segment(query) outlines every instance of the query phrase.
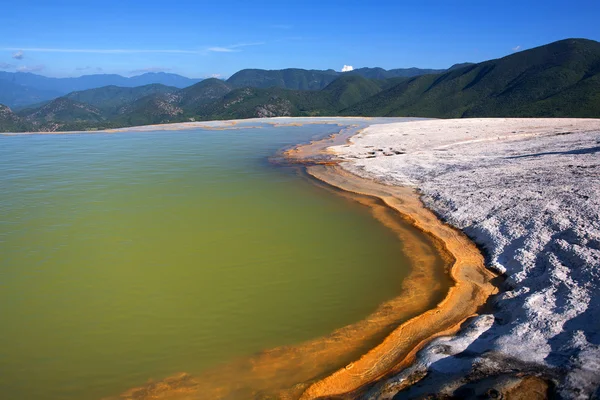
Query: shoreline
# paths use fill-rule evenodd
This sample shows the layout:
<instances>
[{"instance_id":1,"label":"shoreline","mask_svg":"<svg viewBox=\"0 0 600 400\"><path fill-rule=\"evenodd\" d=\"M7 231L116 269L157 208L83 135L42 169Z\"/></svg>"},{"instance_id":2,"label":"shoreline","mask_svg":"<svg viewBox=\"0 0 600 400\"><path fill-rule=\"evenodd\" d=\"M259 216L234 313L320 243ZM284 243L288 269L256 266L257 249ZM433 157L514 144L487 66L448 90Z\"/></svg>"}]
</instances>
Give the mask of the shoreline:
<instances>
[{"instance_id":1,"label":"shoreline","mask_svg":"<svg viewBox=\"0 0 600 400\"><path fill-rule=\"evenodd\" d=\"M332 186L348 192L377 198L404 217L425 234L430 235L454 258L448 272L454 283L443 300L436 306L399 325L378 345L347 366L311 385L302 395L303 400L332 396L351 396L372 383L411 364L415 359L416 353L432 340L437 337L456 333L464 321L476 314L477 310L486 303L490 295L497 293L497 289L491 282L496 276L485 267L483 256L477 247L462 233L443 223L429 210L424 207L415 191L411 188L386 186L351 174L336 166L328 165L314 165L306 167L309 174L315 178Z\"/></svg>"},{"instance_id":2,"label":"shoreline","mask_svg":"<svg viewBox=\"0 0 600 400\"><path fill-rule=\"evenodd\" d=\"M334 191L338 195L357 202L369 208L375 218L398 237L411 264L408 276L403 279L401 289L397 296L381 304L362 320L337 329L327 335L296 344L267 349L254 356L240 358L193 376L187 373L182 373L130 389L117 397L111 397L104 400L125 399L129 400L174 399L182 395L191 396L200 395L218 399L233 395L253 397L257 392L265 395L288 399L300 399L307 388L315 382L315 377L325 377L345 364L352 364L355 359L368 352L396 329L398 325L411 320L444 301L452 284L446 273L453 261L451 255L430 235L424 233L375 196L354 193L328 184L306 172L306 177L323 190Z\"/></svg>"},{"instance_id":3,"label":"shoreline","mask_svg":"<svg viewBox=\"0 0 600 400\"><path fill-rule=\"evenodd\" d=\"M255 123L271 125L277 127L295 126L296 127L313 124L330 124L342 126L349 126L339 121L346 121L355 120L364 122L375 118L372 117L346 117L332 116L330 117L283 117L253 118L229 120L220 120L177 122L160 124L142 125L138 125L126 127L91 130L69 131L42 131L20 132L0 132L0 136L41 135L84 134L107 134L128 132L178 131L195 129L210 130L227 130L250 129L256 129L262 127L253 125L245 126L237 126L240 124ZM399 118L387 118L391 121Z\"/></svg>"},{"instance_id":4,"label":"shoreline","mask_svg":"<svg viewBox=\"0 0 600 400\"><path fill-rule=\"evenodd\" d=\"M347 366L312 384L299 399L304 400L330 397L351 398L363 391L367 386L407 367L415 361L416 353L437 337L455 334L467 319L476 315L478 310L486 304L490 296L498 293L498 289L492 281L499 276L486 268L484 256L476 245L465 234L441 221L432 211L425 207L415 189L407 186L391 186L351 173L338 165L341 161L331 149L335 146L345 147L354 136L362 133L364 129L357 130L343 129L336 134L286 150L284 155L290 163L304 164L306 172L314 178L328 185L350 193L372 197L381 200L386 206L407 220L424 234L431 236L441 249L453 258L447 272L453 283L443 300L434 307L399 325L378 345Z\"/></svg>"}]
</instances>

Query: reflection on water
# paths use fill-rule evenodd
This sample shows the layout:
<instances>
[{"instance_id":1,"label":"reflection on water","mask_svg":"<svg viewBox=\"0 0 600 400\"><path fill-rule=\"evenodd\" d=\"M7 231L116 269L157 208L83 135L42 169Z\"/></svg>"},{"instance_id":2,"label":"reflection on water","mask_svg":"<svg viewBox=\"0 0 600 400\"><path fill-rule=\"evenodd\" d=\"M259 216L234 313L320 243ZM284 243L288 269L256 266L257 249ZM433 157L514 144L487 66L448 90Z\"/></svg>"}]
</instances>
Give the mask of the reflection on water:
<instances>
[{"instance_id":1,"label":"reflection on water","mask_svg":"<svg viewBox=\"0 0 600 400\"><path fill-rule=\"evenodd\" d=\"M261 350L304 343L364 318L399 292L409 266L393 232L373 219L368 208L316 186L290 169L270 166L265 159L279 148L331 132L336 127L316 125L301 127L266 127L262 129L219 131L145 132L87 135L18 136L0 138L0 316L0 390L3 399L96 399L119 393L153 378L158 379L184 370L196 377L223 377L244 368L260 368L255 360L275 355L273 351L250 357ZM289 363L282 372L293 378L294 367ZM314 367L309 374L323 373Z\"/></svg>"}]
</instances>

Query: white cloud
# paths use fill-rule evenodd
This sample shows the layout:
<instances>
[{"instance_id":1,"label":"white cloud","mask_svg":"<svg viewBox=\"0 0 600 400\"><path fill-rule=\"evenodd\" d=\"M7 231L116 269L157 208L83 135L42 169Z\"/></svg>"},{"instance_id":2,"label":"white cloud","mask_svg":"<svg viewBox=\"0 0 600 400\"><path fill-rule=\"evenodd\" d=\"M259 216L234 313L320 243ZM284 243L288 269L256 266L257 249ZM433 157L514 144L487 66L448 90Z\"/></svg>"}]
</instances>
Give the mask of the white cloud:
<instances>
[{"instance_id":1,"label":"white cloud","mask_svg":"<svg viewBox=\"0 0 600 400\"><path fill-rule=\"evenodd\" d=\"M36 65L34 66L21 66L17 67L17 71L20 72L39 72L45 69L45 66L43 65Z\"/></svg>"},{"instance_id":2,"label":"white cloud","mask_svg":"<svg viewBox=\"0 0 600 400\"><path fill-rule=\"evenodd\" d=\"M22 60L24 58L24 54L23 51L20 50L13 53L12 57L13 59Z\"/></svg>"},{"instance_id":3,"label":"white cloud","mask_svg":"<svg viewBox=\"0 0 600 400\"><path fill-rule=\"evenodd\" d=\"M348 72L354 70L353 66L349 65L344 65L341 71L342 72Z\"/></svg>"},{"instance_id":4,"label":"white cloud","mask_svg":"<svg viewBox=\"0 0 600 400\"><path fill-rule=\"evenodd\" d=\"M7 63L1 62L0 63L0 69L14 69L15 67L15 65Z\"/></svg>"},{"instance_id":5,"label":"white cloud","mask_svg":"<svg viewBox=\"0 0 600 400\"><path fill-rule=\"evenodd\" d=\"M212 75L208 75L207 78L214 78L218 79L222 77L222 75L220 74L210 74Z\"/></svg>"},{"instance_id":6,"label":"white cloud","mask_svg":"<svg viewBox=\"0 0 600 400\"><path fill-rule=\"evenodd\" d=\"M520 47L522 46L518 45L515 47L511 49L515 52L516 52L520 50L522 48Z\"/></svg>"}]
</instances>

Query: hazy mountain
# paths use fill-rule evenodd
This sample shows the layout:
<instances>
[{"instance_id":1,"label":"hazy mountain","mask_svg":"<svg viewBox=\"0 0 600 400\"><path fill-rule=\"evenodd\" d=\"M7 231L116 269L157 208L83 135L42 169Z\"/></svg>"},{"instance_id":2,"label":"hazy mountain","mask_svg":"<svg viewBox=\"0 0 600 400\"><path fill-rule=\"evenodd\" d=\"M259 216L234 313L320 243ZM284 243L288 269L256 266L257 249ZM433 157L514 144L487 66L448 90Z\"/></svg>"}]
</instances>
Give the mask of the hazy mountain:
<instances>
[{"instance_id":1,"label":"hazy mountain","mask_svg":"<svg viewBox=\"0 0 600 400\"><path fill-rule=\"evenodd\" d=\"M442 74L421 76L409 79L345 110L344 115L449 117L600 117L600 42L583 39L568 39L513 54L503 58L456 68Z\"/></svg>"},{"instance_id":2,"label":"hazy mountain","mask_svg":"<svg viewBox=\"0 0 600 400\"><path fill-rule=\"evenodd\" d=\"M161 72L157 73L147 73L129 78L114 74L103 74L85 75L74 78L52 78L30 73L18 72L14 73L0 71L0 104L5 104L16 109L34 105L38 106L47 101L74 92L78 92L110 86L123 87L135 87L156 84L178 88L183 88L191 86L201 81L201 79L191 79L175 74ZM407 69L396 69L387 71L381 68L363 68L347 73L342 73L331 70L313 70L295 69L273 70L247 69L238 72L228 79L226 83L230 88L253 87L262 88L277 87L298 90L321 90L339 77L345 75L359 75L367 78L378 79L386 79L396 77L408 77L440 71L436 70L411 68Z\"/></svg>"},{"instance_id":3,"label":"hazy mountain","mask_svg":"<svg viewBox=\"0 0 600 400\"><path fill-rule=\"evenodd\" d=\"M181 88L192 85L200 81L200 79L191 79L179 75L166 73L147 73L129 78L113 74L84 75L76 78L52 78L31 73L15 72L16 73L0 71L0 93L4 92L4 85L12 84L11 96L7 99L0 94L3 104L14 106L23 106L37 103L54 98L76 91L80 91L108 86L134 87L152 84L159 84Z\"/></svg>"},{"instance_id":4,"label":"hazy mountain","mask_svg":"<svg viewBox=\"0 0 600 400\"><path fill-rule=\"evenodd\" d=\"M58 97L60 93L53 91L38 89L25 86L10 81L0 80L0 103L10 107L17 108L32 104L39 103Z\"/></svg>"},{"instance_id":5,"label":"hazy mountain","mask_svg":"<svg viewBox=\"0 0 600 400\"><path fill-rule=\"evenodd\" d=\"M147 85L152 84L158 84L180 88L185 88L203 80L201 79L192 79L177 74L161 72L150 72L128 78L128 84L120 86L130 87Z\"/></svg>"}]
</instances>

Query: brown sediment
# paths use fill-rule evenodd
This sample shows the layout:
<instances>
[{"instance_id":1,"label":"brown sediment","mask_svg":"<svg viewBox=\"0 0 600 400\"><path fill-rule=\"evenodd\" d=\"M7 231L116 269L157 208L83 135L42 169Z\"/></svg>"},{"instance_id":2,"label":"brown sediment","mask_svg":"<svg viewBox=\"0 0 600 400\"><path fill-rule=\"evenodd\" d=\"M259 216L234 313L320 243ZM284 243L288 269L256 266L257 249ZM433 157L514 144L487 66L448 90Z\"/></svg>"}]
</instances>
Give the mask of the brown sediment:
<instances>
[{"instance_id":1,"label":"brown sediment","mask_svg":"<svg viewBox=\"0 0 600 400\"><path fill-rule=\"evenodd\" d=\"M352 363L310 386L303 394L301 399L311 399L349 394L389 374L404 368L414 361L416 352L435 337L455 333L463 321L474 314L497 289L491 282L495 275L485 268L483 256L474 244L462 233L441 222L432 212L424 207L414 189L403 187L385 185L353 175L338 166L322 165L307 166L308 174L331 185L350 192L378 197L387 205L413 221L414 225L423 231L437 238L454 258L454 262L450 270L450 275L455 284L450 289L445 299L434 308L423 313L404 323L388 335L383 342Z\"/></svg>"},{"instance_id":2,"label":"brown sediment","mask_svg":"<svg viewBox=\"0 0 600 400\"><path fill-rule=\"evenodd\" d=\"M477 247L461 232L440 221L431 211L424 207L414 188L385 185L347 172L336 163L335 156L329 151L329 147L346 143L356 132L348 131L295 148L285 153L291 160L308 165L306 169L310 175L332 186L348 192L379 198L389 207L409 219L420 230L436 238L454 259L449 274L454 283L444 300L434 309L429 310L402 324L387 336L385 340L355 361L327 377L312 384L302 395L300 399L310 399L334 397L351 397L367 385L409 366L415 359L416 353L435 337L456 333L464 321L475 314L497 290L491 280L496 276L485 267L483 256Z\"/></svg>"}]
</instances>

